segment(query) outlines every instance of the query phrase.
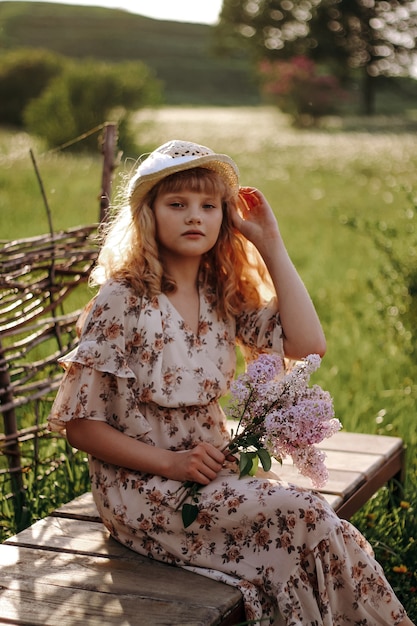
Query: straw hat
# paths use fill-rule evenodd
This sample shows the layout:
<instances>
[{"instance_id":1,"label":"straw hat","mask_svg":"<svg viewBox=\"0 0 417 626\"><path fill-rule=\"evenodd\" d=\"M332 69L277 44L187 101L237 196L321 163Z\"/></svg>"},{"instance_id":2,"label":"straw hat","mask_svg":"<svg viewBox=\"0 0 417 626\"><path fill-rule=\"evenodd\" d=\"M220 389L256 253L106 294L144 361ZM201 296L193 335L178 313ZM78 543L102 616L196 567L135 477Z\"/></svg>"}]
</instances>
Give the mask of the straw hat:
<instances>
[{"instance_id":1,"label":"straw hat","mask_svg":"<svg viewBox=\"0 0 417 626\"><path fill-rule=\"evenodd\" d=\"M129 198L136 206L140 204L148 192L162 179L172 174L197 167L201 167L216 171L237 194L239 187L239 174L237 166L231 158L224 154L217 154L207 147L192 142L177 140L172 140L159 147L148 156L138 167L129 184Z\"/></svg>"}]
</instances>

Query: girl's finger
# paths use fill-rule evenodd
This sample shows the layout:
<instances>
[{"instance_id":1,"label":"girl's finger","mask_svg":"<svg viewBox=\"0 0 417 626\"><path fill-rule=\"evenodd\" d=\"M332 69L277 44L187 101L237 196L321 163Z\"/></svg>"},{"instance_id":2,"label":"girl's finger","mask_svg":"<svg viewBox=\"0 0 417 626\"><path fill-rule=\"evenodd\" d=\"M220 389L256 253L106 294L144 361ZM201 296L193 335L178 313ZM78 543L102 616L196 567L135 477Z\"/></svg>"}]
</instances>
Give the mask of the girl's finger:
<instances>
[{"instance_id":1,"label":"girl's finger","mask_svg":"<svg viewBox=\"0 0 417 626\"><path fill-rule=\"evenodd\" d=\"M241 188L239 192L239 198L244 207L247 211L251 210L259 204L259 199L257 195L257 189L253 188Z\"/></svg>"}]
</instances>

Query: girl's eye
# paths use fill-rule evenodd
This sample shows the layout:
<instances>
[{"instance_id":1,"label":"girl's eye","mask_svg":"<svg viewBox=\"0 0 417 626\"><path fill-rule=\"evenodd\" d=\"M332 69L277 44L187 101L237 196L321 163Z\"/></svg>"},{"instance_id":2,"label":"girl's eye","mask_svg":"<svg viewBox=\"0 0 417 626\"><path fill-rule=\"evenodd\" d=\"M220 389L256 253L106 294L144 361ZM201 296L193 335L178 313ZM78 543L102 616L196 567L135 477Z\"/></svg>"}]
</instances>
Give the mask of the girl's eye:
<instances>
[{"instance_id":1,"label":"girl's eye","mask_svg":"<svg viewBox=\"0 0 417 626\"><path fill-rule=\"evenodd\" d=\"M207 209L215 209L216 207L216 205L208 203L202 206L204 207L202 208Z\"/></svg>"},{"instance_id":2,"label":"girl's eye","mask_svg":"<svg viewBox=\"0 0 417 626\"><path fill-rule=\"evenodd\" d=\"M174 208L182 208L183 206L183 204L179 202L172 202L168 204L170 205L169 206L173 207Z\"/></svg>"}]
</instances>

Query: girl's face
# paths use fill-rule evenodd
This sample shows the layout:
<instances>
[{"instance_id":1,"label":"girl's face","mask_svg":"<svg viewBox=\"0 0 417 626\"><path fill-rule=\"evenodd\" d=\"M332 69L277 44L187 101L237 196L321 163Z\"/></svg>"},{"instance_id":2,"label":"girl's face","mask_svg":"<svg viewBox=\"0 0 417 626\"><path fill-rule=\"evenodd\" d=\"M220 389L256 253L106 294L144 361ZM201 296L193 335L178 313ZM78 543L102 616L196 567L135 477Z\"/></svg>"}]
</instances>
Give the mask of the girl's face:
<instances>
[{"instance_id":1,"label":"girl's face","mask_svg":"<svg viewBox=\"0 0 417 626\"><path fill-rule=\"evenodd\" d=\"M222 198L220 193L215 191L193 191L186 189L162 192L157 195L153 204L157 240L163 254L178 257L200 257L210 250L215 244L218 238L223 218Z\"/></svg>"}]
</instances>

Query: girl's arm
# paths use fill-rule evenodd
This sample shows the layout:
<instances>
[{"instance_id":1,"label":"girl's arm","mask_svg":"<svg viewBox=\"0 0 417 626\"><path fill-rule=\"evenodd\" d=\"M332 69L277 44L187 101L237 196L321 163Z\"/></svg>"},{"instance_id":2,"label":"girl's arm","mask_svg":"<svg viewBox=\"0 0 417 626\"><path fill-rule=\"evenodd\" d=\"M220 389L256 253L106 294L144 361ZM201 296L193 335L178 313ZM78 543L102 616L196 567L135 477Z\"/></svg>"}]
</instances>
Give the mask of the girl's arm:
<instances>
[{"instance_id":1,"label":"girl's arm","mask_svg":"<svg viewBox=\"0 0 417 626\"><path fill-rule=\"evenodd\" d=\"M117 430L105 422L94 420L76 418L66 423L67 439L72 446L94 456L102 461L129 469L162 476L171 479L179 481L195 481L203 485L207 485L215 478L222 467L226 456L215 447L206 442L201 442L190 450L176 452L155 447L130 437Z\"/></svg>"},{"instance_id":2,"label":"girl's arm","mask_svg":"<svg viewBox=\"0 0 417 626\"><path fill-rule=\"evenodd\" d=\"M241 215L236 212L233 217L234 224L243 235L254 244L263 258L270 274L277 294L281 322L283 329L283 339L285 355L294 359L298 359L314 353L323 356L326 349L325 337L318 317L311 299L302 281L289 256L279 230L277 221L269 204L261 192L254 188L242 187L239 194L239 208Z\"/></svg>"}]
</instances>

